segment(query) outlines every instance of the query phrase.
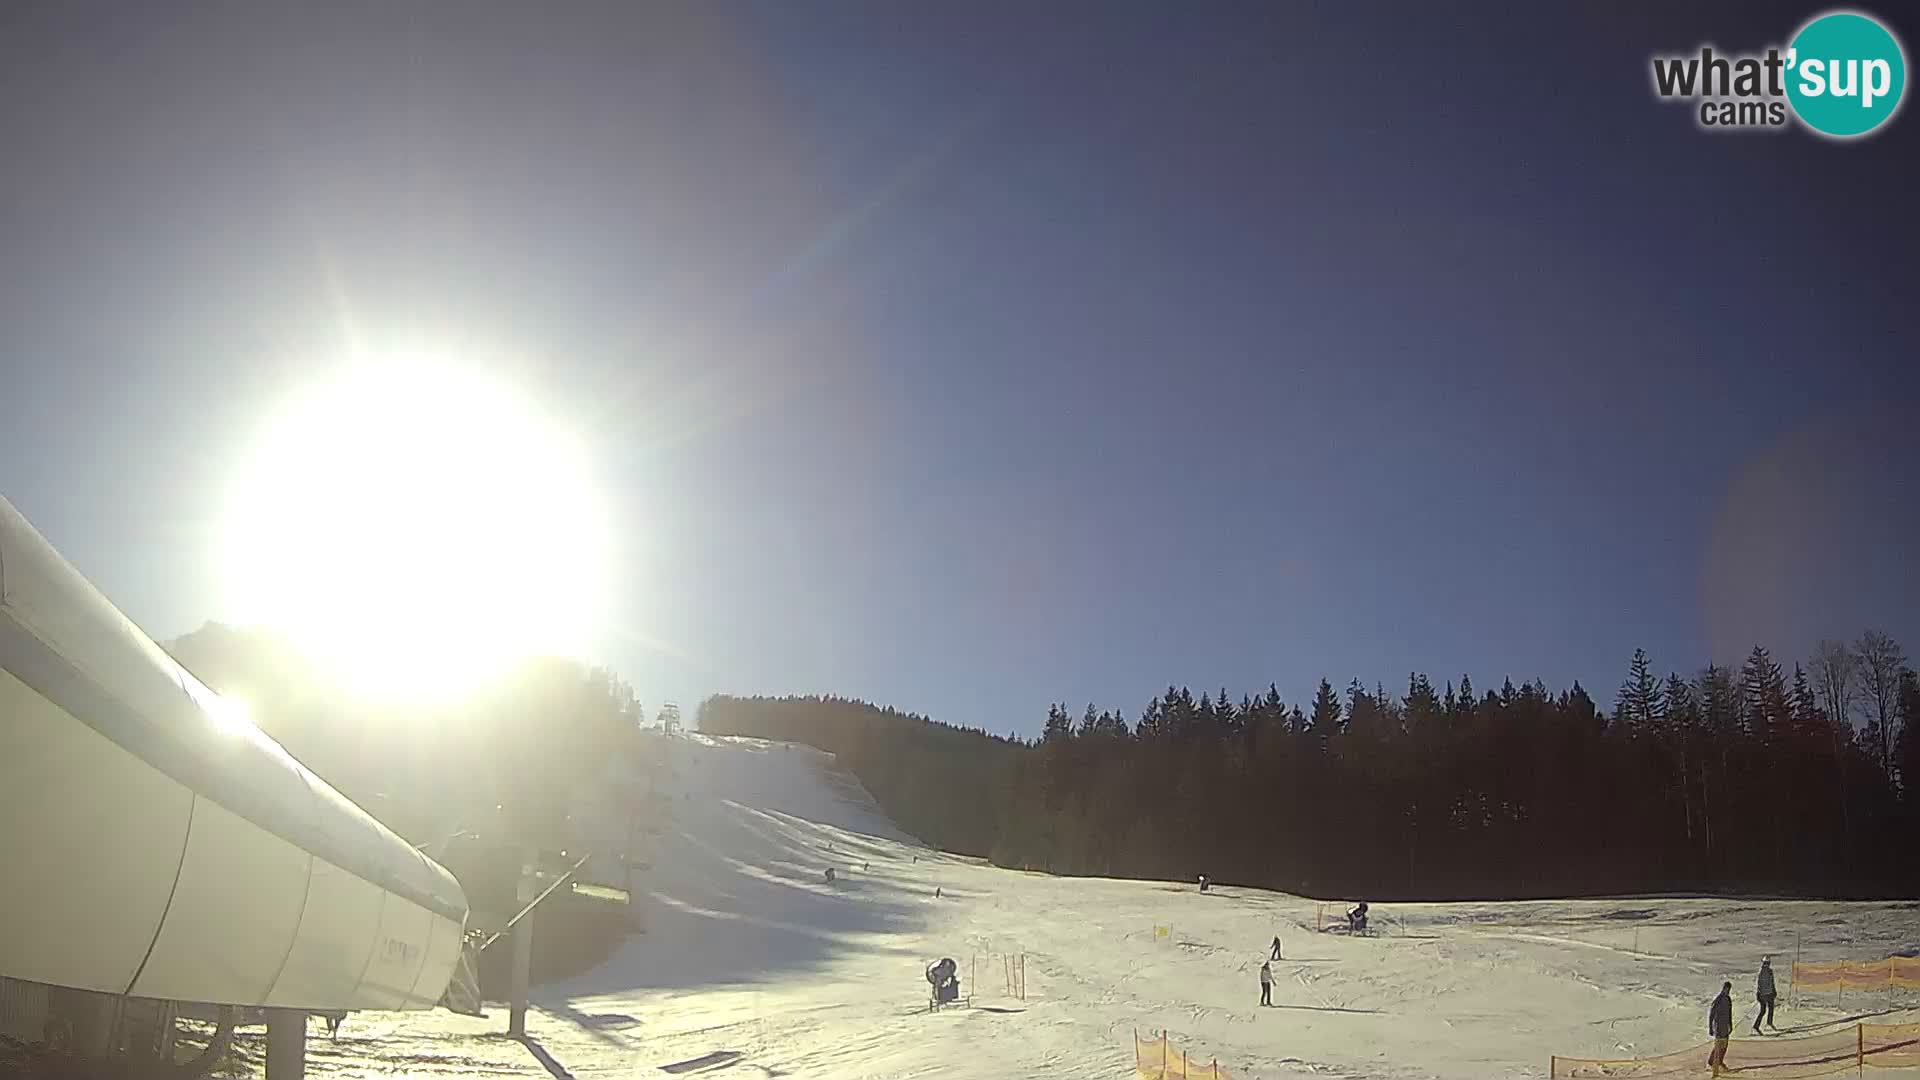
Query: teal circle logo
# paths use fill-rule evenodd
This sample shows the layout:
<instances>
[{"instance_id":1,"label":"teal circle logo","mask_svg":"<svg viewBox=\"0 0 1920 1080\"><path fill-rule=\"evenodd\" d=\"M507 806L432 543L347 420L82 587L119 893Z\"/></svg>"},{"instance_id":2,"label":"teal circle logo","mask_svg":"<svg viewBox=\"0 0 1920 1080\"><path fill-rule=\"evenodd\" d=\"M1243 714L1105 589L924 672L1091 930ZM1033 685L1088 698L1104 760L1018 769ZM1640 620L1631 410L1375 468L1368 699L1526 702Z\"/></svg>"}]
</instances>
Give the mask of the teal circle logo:
<instances>
[{"instance_id":1,"label":"teal circle logo","mask_svg":"<svg viewBox=\"0 0 1920 1080\"><path fill-rule=\"evenodd\" d=\"M1787 97L1802 122L1818 133L1837 138L1850 138L1867 134L1884 124L1899 109L1905 86L1905 53L1893 35L1874 18L1852 12L1833 12L1814 19L1799 31L1788 49Z\"/></svg>"}]
</instances>

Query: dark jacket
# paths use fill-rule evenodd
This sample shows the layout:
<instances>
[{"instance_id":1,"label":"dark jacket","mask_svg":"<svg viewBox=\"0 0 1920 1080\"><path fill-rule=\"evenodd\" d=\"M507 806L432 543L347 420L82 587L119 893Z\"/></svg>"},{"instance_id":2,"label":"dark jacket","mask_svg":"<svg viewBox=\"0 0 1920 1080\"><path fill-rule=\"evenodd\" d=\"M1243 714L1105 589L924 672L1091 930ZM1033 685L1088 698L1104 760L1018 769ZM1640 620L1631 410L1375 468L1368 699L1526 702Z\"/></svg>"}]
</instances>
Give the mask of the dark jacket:
<instances>
[{"instance_id":1,"label":"dark jacket","mask_svg":"<svg viewBox=\"0 0 1920 1080\"><path fill-rule=\"evenodd\" d=\"M1757 997L1761 999L1775 998L1777 994L1773 971L1769 965L1763 965L1758 976L1756 992Z\"/></svg>"},{"instance_id":2,"label":"dark jacket","mask_svg":"<svg viewBox=\"0 0 1920 1080\"><path fill-rule=\"evenodd\" d=\"M1715 1038L1727 1038L1731 1036L1733 1007L1730 994L1723 992L1714 999L1710 1008L1709 1025L1710 1035Z\"/></svg>"}]
</instances>

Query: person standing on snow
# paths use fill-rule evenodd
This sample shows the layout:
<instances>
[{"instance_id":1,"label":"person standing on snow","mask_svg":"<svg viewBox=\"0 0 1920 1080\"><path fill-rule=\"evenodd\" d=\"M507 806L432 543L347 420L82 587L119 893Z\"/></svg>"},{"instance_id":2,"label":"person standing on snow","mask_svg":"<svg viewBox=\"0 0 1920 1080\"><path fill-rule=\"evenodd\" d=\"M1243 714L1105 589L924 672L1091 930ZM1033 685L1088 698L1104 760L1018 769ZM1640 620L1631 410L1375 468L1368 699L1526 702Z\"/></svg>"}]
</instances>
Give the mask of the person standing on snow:
<instances>
[{"instance_id":1,"label":"person standing on snow","mask_svg":"<svg viewBox=\"0 0 1920 1080\"><path fill-rule=\"evenodd\" d=\"M1759 1012L1755 1017L1753 1029L1755 1034L1762 1034L1760 1025L1764 1016L1768 1028L1778 1031L1774 1021L1774 1011L1777 995L1773 972L1770 966L1770 957L1763 957L1757 980L1756 991L1756 999L1760 1007Z\"/></svg>"},{"instance_id":2,"label":"person standing on snow","mask_svg":"<svg viewBox=\"0 0 1920 1080\"><path fill-rule=\"evenodd\" d=\"M1278 961L1282 959L1282 950L1280 938L1276 935L1273 939L1271 945L1271 953L1270 960L1274 961Z\"/></svg>"},{"instance_id":3,"label":"person standing on snow","mask_svg":"<svg viewBox=\"0 0 1920 1080\"><path fill-rule=\"evenodd\" d=\"M1261 1006L1271 1006L1272 974L1270 963L1263 961L1259 974L1261 989Z\"/></svg>"},{"instance_id":4,"label":"person standing on snow","mask_svg":"<svg viewBox=\"0 0 1920 1080\"><path fill-rule=\"evenodd\" d=\"M1720 993L1711 1004L1709 1018L1709 1033L1713 1040L1713 1046L1708 1063L1714 1076L1720 1076L1726 1071L1725 1058L1731 1033L1733 1008L1731 1000L1731 982L1724 982Z\"/></svg>"}]
</instances>

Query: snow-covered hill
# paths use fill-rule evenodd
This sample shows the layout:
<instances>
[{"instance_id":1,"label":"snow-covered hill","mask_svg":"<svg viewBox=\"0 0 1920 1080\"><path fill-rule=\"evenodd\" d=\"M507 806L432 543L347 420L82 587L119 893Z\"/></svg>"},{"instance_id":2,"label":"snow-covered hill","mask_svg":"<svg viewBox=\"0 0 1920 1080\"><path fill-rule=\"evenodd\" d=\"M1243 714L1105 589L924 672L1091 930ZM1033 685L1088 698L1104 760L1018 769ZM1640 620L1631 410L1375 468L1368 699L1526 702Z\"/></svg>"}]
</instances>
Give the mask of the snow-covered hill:
<instances>
[{"instance_id":1,"label":"snow-covered hill","mask_svg":"<svg viewBox=\"0 0 1920 1080\"><path fill-rule=\"evenodd\" d=\"M1622 1057L1681 1049L1703 1040L1706 1005L1724 978L1734 981L1750 1017L1753 970L1770 953L1784 983L1797 943L1808 959L1879 956L1920 948L1920 905L1684 900L1375 905L1382 935L1358 940L1316 931L1316 901L1227 885L1202 895L1191 884L1047 877L930 851L892 826L856 783L817 750L755 740L692 735L672 740L667 822L641 895L649 930L588 976L536 990L531 1047L503 1040L504 1009L485 1022L444 1014L352 1017L335 1043L319 1038L309 1054L315 1074L436 1076L472 1072L634 1077L699 1074L813 1077L1127 1077L1133 1072L1132 1033L1167 1029L1178 1043L1246 1077L1542 1077L1550 1054ZM1888 1011L1886 993L1782 1007L1781 1027L1810 1031L1845 1018ZM939 956L956 958L974 1005L928 1013L924 966ZM1283 941L1272 1008L1260 1008L1256 973L1275 934ZM1006 996L1001 953L1025 954L1026 1000Z\"/></svg>"}]
</instances>

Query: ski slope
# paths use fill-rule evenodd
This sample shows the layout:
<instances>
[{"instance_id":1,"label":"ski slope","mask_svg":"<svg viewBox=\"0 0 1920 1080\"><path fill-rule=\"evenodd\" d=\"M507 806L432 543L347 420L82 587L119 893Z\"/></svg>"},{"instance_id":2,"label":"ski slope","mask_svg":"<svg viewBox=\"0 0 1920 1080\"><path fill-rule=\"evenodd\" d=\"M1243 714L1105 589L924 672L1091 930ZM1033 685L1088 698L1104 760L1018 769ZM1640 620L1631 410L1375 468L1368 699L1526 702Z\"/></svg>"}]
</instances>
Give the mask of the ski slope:
<instances>
[{"instance_id":1,"label":"ski slope","mask_svg":"<svg viewBox=\"0 0 1920 1080\"><path fill-rule=\"evenodd\" d=\"M1920 904L1669 899L1374 906L1381 935L1357 939L1313 930L1318 904L1310 899L1222 884L1206 895L1187 883L1060 878L991 867L978 860L932 852L895 828L827 754L781 743L692 735L672 740L665 823L649 880L635 889L649 928L588 976L535 989L527 1046L504 1038L505 1009L483 1021L445 1014L355 1014L336 1040L314 1039L308 1066L318 1076L532 1075L794 1077L1115 1078L1133 1075L1132 1033L1163 1030L1198 1059L1214 1057L1237 1077L1543 1077L1550 1054L1620 1058L1678 1050L1704 1040L1706 1004L1726 978L1751 1023L1753 974L1763 953L1773 954L1782 985L1781 1028L1808 1033L1862 1014L1914 1019L1884 993L1784 1003L1797 932L1807 960L1877 956L1920 948ZM924 966L943 955L956 958L965 984L974 953L1025 953L1027 1000L1008 998L997 965L977 980L973 1005L928 1013ZM1260 1008L1256 973L1276 933L1286 955L1275 967L1274 1008Z\"/></svg>"}]
</instances>

